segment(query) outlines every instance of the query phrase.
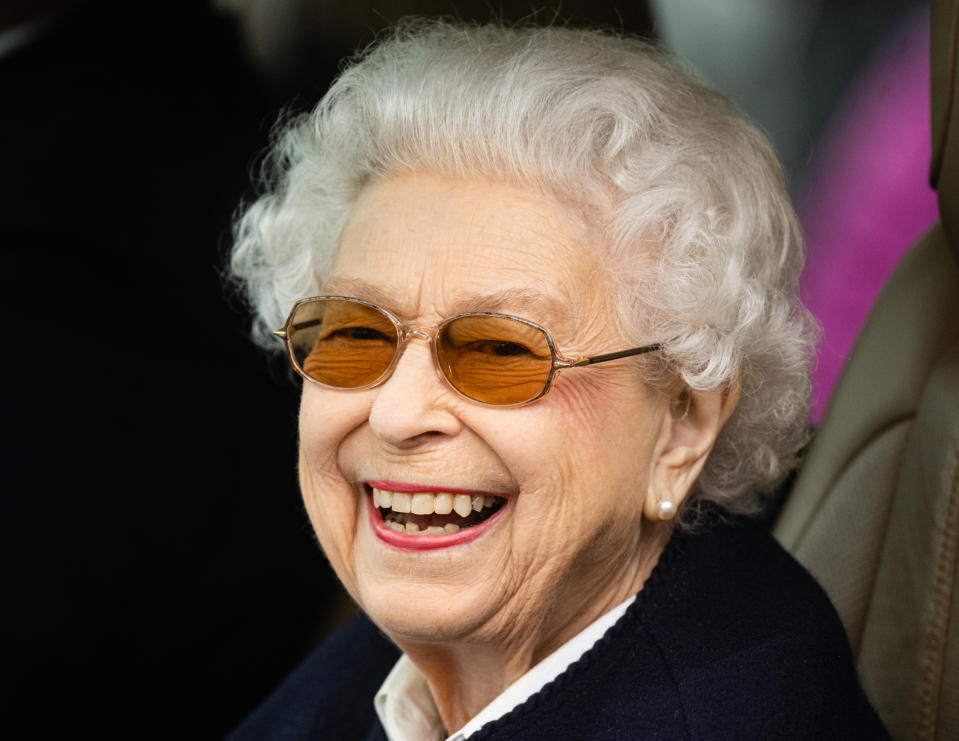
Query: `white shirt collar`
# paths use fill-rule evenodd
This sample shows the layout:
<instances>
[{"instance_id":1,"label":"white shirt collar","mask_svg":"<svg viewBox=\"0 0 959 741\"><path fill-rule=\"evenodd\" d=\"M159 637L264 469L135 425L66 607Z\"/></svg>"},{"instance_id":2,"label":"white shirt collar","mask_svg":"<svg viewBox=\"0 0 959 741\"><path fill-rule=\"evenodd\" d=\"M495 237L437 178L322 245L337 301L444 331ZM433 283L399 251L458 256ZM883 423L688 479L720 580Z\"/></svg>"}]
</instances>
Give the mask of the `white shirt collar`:
<instances>
[{"instance_id":1,"label":"white shirt collar","mask_svg":"<svg viewBox=\"0 0 959 741\"><path fill-rule=\"evenodd\" d=\"M442 741L446 738L442 722L424 676L404 653L384 681L374 699L374 707L390 741ZM533 695L565 670L595 644L636 599L634 595L596 620L532 668L507 688L447 741L459 741L467 738L487 723L504 715Z\"/></svg>"}]
</instances>

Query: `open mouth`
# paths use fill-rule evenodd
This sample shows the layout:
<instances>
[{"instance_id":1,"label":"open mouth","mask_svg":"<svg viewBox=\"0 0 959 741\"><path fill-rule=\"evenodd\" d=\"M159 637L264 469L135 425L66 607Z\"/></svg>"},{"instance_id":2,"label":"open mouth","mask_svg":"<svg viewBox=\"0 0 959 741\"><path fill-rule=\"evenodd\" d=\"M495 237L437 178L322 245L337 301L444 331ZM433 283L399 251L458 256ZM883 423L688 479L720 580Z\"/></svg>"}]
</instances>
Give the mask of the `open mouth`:
<instances>
[{"instance_id":1,"label":"open mouth","mask_svg":"<svg viewBox=\"0 0 959 741\"><path fill-rule=\"evenodd\" d=\"M367 485L368 492L385 526L399 533L424 536L454 534L482 523L504 506L506 499L495 495L469 494L446 492L401 492L382 489Z\"/></svg>"}]
</instances>

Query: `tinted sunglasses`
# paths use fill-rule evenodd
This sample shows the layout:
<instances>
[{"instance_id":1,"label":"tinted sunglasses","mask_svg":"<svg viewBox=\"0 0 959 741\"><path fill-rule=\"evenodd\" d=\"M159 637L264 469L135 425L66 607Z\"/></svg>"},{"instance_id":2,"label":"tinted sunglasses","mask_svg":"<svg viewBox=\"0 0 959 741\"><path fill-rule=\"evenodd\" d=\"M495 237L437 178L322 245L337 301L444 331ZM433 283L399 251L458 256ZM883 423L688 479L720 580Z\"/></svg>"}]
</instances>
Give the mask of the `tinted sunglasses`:
<instances>
[{"instance_id":1,"label":"tinted sunglasses","mask_svg":"<svg viewBox=\"0 0 959 741\"><path fill-rule=\"evenodd\" d=\"M448 317L432 328L418 328L405 324L389 311L360 299L338 296L318 296L297 301L283 327L273 332L286 343L290 360L297 373L309 380L333 389L358 390L374 387L388 380L410 338L418 337L430 343L435 367L440 375L454 391L470 400L494 406L518 406L537 400L548 392L557 373L566 368L586 366L659 350L661 345L655 344L589 357L568 358L560 354L546 328L524 319L494 312L470 312Z\"/></svg>"}]
</instances>

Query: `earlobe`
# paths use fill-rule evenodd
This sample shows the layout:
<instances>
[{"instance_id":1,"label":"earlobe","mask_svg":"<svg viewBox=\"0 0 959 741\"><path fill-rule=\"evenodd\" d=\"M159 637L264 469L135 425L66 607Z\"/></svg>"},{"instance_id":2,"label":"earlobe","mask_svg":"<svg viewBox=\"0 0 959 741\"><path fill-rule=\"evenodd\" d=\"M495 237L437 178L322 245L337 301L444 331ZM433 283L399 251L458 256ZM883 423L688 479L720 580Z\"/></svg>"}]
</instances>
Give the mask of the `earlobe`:
<instances>
[{"instance_id":1,"label":"earlobe","mask_svg":"<svg viewBox=\"0 0 959 741\"><path fill-rule=\"evenodd\" d=\"M732 414L739 399L740 385L738 380L723 389L700 391L684 387L670 401L670 412L664 420L663 432L653 467L649 488L644 504L644 516L651 521L670 520L679 509L699 475L722 427Z\"/></svg>"}]
</instances>

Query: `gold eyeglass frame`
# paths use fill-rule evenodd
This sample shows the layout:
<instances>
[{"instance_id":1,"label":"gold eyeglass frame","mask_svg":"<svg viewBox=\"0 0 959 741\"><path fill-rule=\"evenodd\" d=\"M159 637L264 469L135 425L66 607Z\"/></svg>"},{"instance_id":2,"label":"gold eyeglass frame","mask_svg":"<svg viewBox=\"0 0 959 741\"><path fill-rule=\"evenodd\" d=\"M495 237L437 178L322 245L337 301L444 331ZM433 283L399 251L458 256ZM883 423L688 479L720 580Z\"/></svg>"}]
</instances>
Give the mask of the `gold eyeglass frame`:
<instances>
[{"instance_id":1,"label":"gold eyeglass frame","mask_svg":"<svg viewBox=\"0 0 959 741\"><path fill-rule=\"evenodd\" d=\"M405 323L387 309L367 301L352 297L333 295L325 295L305 298L296 301L283 326L272 333L286 344L288 358L295 372L305 379L322 387L342 391L361 391L376 387L389 379L410 340L415 336L425 340L430 346L434 369L440 379L458 395L472 402L496 408L505 408L525 406L542 398L549 391L558 372L564 369L587 366L661 350L662 344L658 343L592 356L566 357L559 352L548 330L534 322L511 315L493 312L465 312L448 317L432 327L415 327ZM551 353L551 368L542 390L535 396L527 400L510 404L496 404L472 398L457 388L443 370L439 357L436 338L442 329L455 320L473 316L486 316L515 321L538 331L544 336ZM293 318L302 305L327 300L339 300L359 304L379 312L392 322L397 332L397 344L390 364L376 380L363 386L351 387L330 386L308 375L296 360L292 340L297 330L314 326L318 319L293 325Z\"/></svg>"}]
</instances>

